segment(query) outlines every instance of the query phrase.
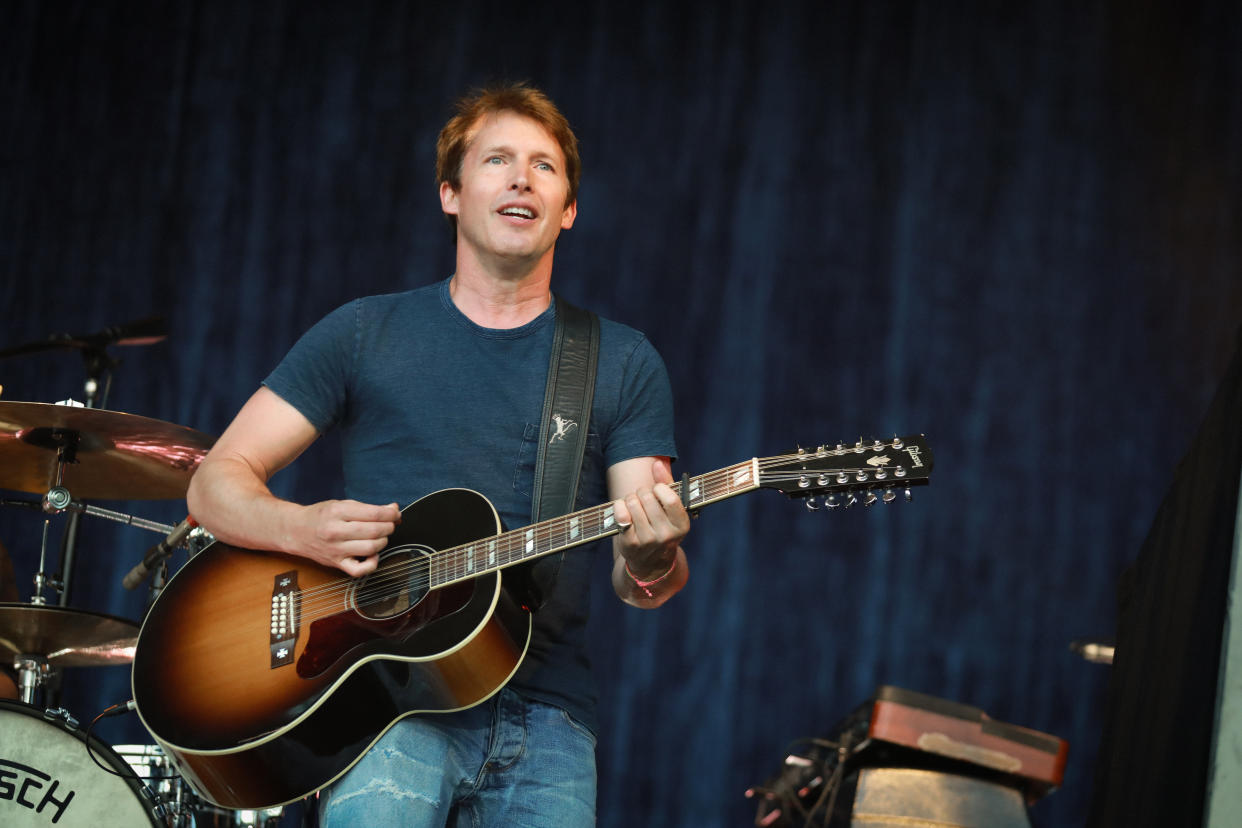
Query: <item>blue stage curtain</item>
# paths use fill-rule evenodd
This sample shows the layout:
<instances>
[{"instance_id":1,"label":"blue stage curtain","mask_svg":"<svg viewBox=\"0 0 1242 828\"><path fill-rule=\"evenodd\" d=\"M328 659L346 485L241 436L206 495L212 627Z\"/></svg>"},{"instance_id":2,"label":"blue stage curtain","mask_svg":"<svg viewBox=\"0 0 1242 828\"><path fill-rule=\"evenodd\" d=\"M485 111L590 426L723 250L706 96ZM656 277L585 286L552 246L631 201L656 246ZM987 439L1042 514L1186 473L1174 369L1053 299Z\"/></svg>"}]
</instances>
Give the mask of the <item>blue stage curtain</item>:
<instances>
[{"instance_id":1,"label":"blue stage curtain","mask_svg":"<svg viewBox=\"0 0 1242 828\"><path fill-rule=\"evenodd\" d=\"M755 809L742 792L776 773L792 740L821 735L883 683L944 697L1072 742L1064 787L1033 809L1038 826L1081 825L1089 805L1109 668L1076 659L1070 640L1113 633L1117 578L1136 553L1226 365L1242 302L1242 14L1232 2L761 3L744 0L516 6L494 2L87 2L12 0L0 8L0 348L161 314L172 330L163 344L120 349L108 406L217 434L297 336L320 316L356 295L402 290L449 276L454 257L433 174L435 137L459 92L494 79L527 79L548 90L577 128L585 164L578 222L559 244L554 287L572 301L646 331L666 358L676 391L680 472L695 474L796 447L925 432L937 458L932 483L909 503L818 515L765 491L707 508L687 542L693 576L683 594L654 614L623 607L610 596L602 557L595 592L594 659L601 685L600 826L749 825ZM90 518L82 522L72 606L139 620L148 595L121 589L121 578L159 536ZM82 362L68 351L0 361L1 400L47 402L82 396ZM67 670L62 701L81 720L131 695L124 666ZM309 500L339 493L335 443L330 436L275 480L281 495ZM0 539L12 550L25 599L39 558L40 516L14 506L0 510ZM186 515L183 501L101 504L171 525ZM101 730L112 743L150 741L131 716Z\"/></svg>"}]
</instances>

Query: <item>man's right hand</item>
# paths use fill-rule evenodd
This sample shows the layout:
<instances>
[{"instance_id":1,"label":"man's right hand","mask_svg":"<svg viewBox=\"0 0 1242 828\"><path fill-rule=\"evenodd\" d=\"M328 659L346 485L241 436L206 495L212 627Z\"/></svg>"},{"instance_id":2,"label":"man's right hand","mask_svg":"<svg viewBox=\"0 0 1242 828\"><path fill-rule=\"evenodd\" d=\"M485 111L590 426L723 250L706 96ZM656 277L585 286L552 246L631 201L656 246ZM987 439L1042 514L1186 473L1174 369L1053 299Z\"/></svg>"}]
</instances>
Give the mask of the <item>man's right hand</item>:
<instances>
[{"instance_id":1,"label":"man's right hand","mask_svg":"<svg viewBox=\"0 0 1242 828\"><path fill-rule=\"evenodd\" d=\"M381 507L352 500L328 500L304 507L295 526L289 530L288 546L292 551L326 566L338 568L354 578L375 571L378 561L378 553L386 546L388 538L400 522L400 510L395 502Z\"/></svg>"},{"instance_id":2,"label":"man's right hand","mask_svg":"<svg viewBox=\"0 0 1242 828\"><path fill-rule=\"evenodd\" d=\"M191 515L219 540L245 548L288 552L340 570L355 577L375 571L379 553L401 519L397 504L376 505L350 500L329 500L305 506L276 498L266 484L272 475L299 456L319 436L314 427L298 410L263 386L251 398L201 462L192 479L186 496Z\"/></svg>"}]
</instances>

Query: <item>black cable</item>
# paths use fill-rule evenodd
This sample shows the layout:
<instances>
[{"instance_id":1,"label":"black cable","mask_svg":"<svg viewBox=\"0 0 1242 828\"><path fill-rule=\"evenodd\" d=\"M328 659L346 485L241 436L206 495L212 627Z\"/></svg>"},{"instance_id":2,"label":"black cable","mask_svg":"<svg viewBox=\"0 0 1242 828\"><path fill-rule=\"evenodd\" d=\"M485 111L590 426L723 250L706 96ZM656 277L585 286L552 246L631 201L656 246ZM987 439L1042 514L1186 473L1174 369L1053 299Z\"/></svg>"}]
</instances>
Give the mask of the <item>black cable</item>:
<instances>
[{"instance_id":1,"label":"black cable","mask_svg":"<svg viewBox=\"0 0 1242 828\"><path fill-rule=\"evenodd\" d=\"M129 712L134 709L134 701L130 701L110 706L95 717L88 725L84 732L88 755L99 768L113 775L123 777L129 777L140 782L144 781L133 769L127 766L126 772L121 772L114 770L103 763L94 752L92 742L92 732L96 724L103 718L120 715Z\"/></svg>"},{"instance_id":2,"label":"black cable","mask_svg":"<svg viewBox=\"0 0 1242 828\"><path fill-rule=\"evenodd\" d=\"M828 797L829 809L825 815L823 824L827 826L843 775L844 759L849 754L849 745L820 738L799 738L789 743L783 752L787 757L796 757L806 764L789 763L787 758L784 770L767 786L754 786L751 793L761 795L769 802L773 802L783 815L779 821L792 826L800 825L804 828L815 828L815 815ZM806 745L826 749L839 758L833 772L828 774L828 758L822 758L818 750L799 750ZM809 809L804 803L813 787L819 784L823 786Z\"/></svg>"},{"instance_id":3,"label":"black cable","mask_svg":"<svg viewBox=\"0 0 1242 828\"><path fill-rule=\"evenodd\" d=\"M827 828L834 812L837 798L844 776L844 771L849 753L852 746L849 731L843 734L841 742L837 747L837 762L831 778L826 784L825 788L816 807L822 804L824 795L830 793L823 820L823 828Z\"/></svg>"},{"instance_id":4,"label":"black cable","mask_svg":"<svg viewBox=\"0 0 1242 828\"><path fill-rule=\"evenodd\" d=\"M137 708L132 699L127 702L113 705L105 709L90 722L84 732L86 746L88 755L99 768L112 775L133 780L138 783L144 795L150 799L158 817L163 818L172 814L168 804L164 802L157 791L149 785L147 781L159 781L179 779L177 774L143 777L127 763L124 771L117 771L103 763L94 751L92 741L92 731L97 723L104 718L125 714Z\"/></svg>"}]
</instances>

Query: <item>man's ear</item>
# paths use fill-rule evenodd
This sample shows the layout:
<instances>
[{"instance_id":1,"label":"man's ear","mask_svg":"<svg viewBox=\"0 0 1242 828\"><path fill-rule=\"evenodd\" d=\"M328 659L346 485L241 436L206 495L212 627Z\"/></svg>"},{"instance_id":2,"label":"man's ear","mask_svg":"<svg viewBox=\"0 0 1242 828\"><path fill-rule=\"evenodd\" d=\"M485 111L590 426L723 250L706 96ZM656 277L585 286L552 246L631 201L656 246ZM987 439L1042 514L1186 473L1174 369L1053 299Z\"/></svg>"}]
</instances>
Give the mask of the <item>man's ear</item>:
<instances>
[{"instance_id":1,"label":"man's ear","mask_svg":"<svg viewBox=\"0 0 1242 828\"><path fill-rule=\"evenodd\" d=\"M574 222L577 212L576 200L566 206L563 212L561 224L561 229L570 229Z\"/></svg>"},{"instance_id":2,"label":"man's ear","mask_svg":"<svg viewBox=\"0 0 1242 828\"><path fill-rule=\"evenodd\" d=\"M457 215L459 211L458 200L458 194L449 181L443 181L440 185L439 192L443 213L451 215Z\"/></svg>"}]
</instances>

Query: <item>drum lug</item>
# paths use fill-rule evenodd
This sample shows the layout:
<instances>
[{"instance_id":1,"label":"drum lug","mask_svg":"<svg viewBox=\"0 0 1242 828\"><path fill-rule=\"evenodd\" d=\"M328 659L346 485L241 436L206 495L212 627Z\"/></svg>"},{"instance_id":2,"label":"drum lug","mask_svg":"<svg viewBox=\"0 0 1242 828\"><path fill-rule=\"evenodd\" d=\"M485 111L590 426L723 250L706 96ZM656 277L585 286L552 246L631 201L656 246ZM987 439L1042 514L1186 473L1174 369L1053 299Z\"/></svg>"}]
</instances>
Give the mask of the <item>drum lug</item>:
<instances>
[{"instance_id":1,"label":"drum lug","mask_svg":"<svg viewBox=\"0 0 1242 828\"><path fill-rule=\"evenodd\" d=\"M64 722L67 727L76 731L81 727L79 722L66 708L55 708L53 709L45 709L43 712L43 718L50 722L54 722L58 720Z\"/></svg>"}]
</instances>

